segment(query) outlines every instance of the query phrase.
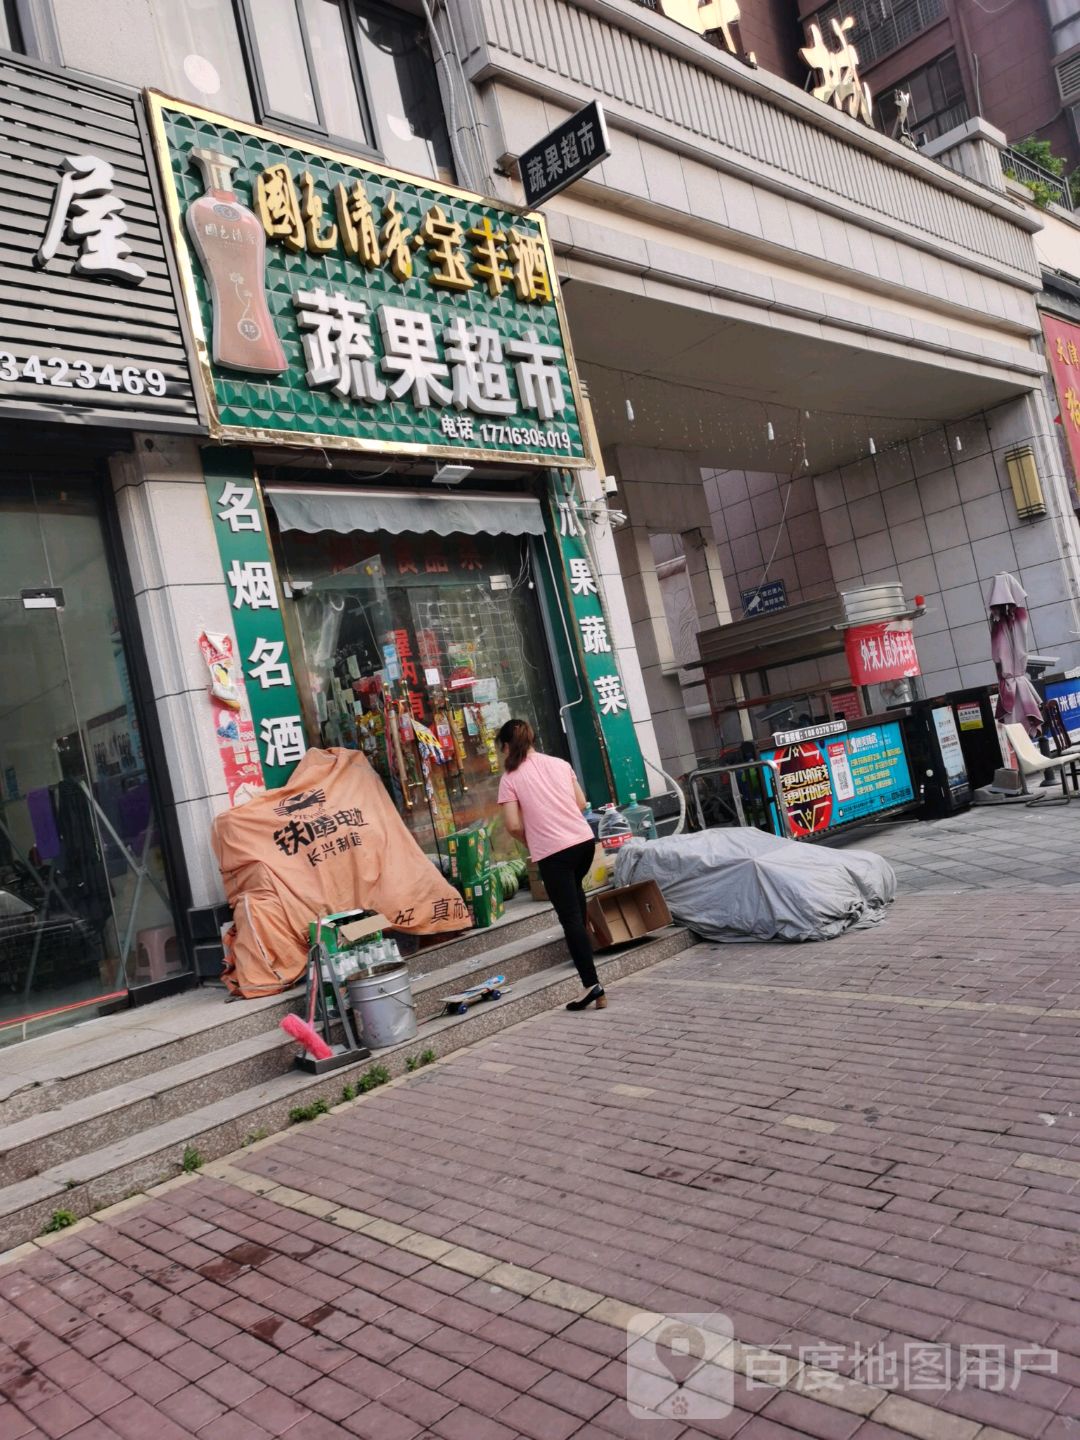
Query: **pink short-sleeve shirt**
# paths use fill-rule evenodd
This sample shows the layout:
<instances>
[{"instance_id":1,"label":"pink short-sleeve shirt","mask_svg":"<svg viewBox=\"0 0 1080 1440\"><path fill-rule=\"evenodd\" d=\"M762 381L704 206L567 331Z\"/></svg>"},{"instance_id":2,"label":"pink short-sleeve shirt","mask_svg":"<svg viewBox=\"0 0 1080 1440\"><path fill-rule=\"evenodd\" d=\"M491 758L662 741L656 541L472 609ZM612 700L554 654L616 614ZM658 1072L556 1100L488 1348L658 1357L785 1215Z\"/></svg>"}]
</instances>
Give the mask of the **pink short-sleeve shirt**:
<instances>
[{"instance_id":1,"label":"pink short-sleeve shirt","mask_svg":"<svg viewBox=\"0 0 1080 1440\"><path fill-rule=\"evenodd\" d=\"M593 839L593 832L584 818L576 800L574 771L566 761L533 750L515 770L504 772L497 797L500 804L516 801L520 809L531 859L536 862L560 851Z\"/></svg>"}]
</instances>

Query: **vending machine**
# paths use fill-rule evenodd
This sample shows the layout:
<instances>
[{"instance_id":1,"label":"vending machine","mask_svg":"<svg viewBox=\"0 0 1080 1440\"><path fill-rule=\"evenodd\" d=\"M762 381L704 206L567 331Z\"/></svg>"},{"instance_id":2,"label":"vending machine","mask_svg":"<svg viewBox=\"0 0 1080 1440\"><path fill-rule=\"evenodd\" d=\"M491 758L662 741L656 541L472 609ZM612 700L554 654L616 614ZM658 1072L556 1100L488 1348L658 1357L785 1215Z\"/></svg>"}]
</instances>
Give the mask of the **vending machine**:
<instances>
[{"instance_id":1,"label":"vending machine","mask_svg":"<svg viewBox=\"0 0 1080 1440\"><path fill-rule=\"evenodd\" d=\"M991 692L984 688L952 692L916 702L906 708L903 726L913 774L922 795L924 813L939 817L969 808L975 789L991 783L1002 762Z\"/></svg>"}]
</instances>

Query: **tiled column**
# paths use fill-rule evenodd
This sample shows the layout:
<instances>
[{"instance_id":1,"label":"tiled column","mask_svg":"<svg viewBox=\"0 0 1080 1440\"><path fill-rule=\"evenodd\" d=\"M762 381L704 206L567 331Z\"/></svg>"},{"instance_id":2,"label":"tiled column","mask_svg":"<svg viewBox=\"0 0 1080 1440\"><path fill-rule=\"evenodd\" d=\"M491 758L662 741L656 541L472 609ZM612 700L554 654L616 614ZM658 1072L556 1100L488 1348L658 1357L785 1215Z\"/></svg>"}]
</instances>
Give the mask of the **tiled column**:
<instances>
[{"instance_id":1,"label":"tiled column","mask_svg":"<svg viewBox=\"0 0 1080 1440\"><path fill-rule=\"evenodd\" d=\"M681 453L622 446L615 452L620 481L620 505L629 515L629 525L616 533L615 542L649 706L664 768L677 777L695 766L696 753L649 536L703 530L710 524L701 472L694 457Z\"/></svg>"},{"instance_id":2,"label":"tiled column","mask_svg":"<svg viewBox=\"0 0 1080 1440\"><path fill-rule=\"evenodd\" d=\"M193 440L138 434L133 453L113 457L111 469L125 551L131 575L156 710L163 738L176 816L194 907L218 904L222 897L220 876L209 846L211 821L229 803L208 694L209 676L198 642L201 630L232 634L229 600L217 549L198 446Z\"/></svg>"},{"instance_id":3,"label":"tiled column","mask_svg":"<svg viewBox=\"0 0 1080 1440\"><path fill-rule=\"evenodd\" d=\"M1057 655L1064 666L1074 666L1080 658L1080 530L1073 510L1071 487L1064 468L1051 410L1045 391L1038 390L991 410L987 416L989 436L1003 500L1009 515L1019 577L1028 595L1033 647L1038 652ZM1026 523L1017 519L1005 458L1009 449L1019 443L1033 446L1047 509L1046 519Z\"/></svg>"},{"instance_id":4,"label":"tiled column","mask_svg":"<svg viewBox=\"0 0 1080 1440\"><path fill-rule=\"evenodd\" d=\"M665 674L665 667L674 667L674 658L647 529L632 524L616 532L615 542L634 641L663 768L676 776L684 772L693 749L676 670Z\"/></svg>"},{"instance_id":5,"label":"tiled column","mask_svg":"<svg viewBox=\"0 0 1080 1440\"><path fill-rule=\"evenodd\" d=\"M1070 492L1045 395L1039 390L922 435L815 480L823 527L837 589L900 580L907 596L924 595L927 611L914 627L926 694L995 682L986 600L995 573L1015 572L1028 594L1033 650L1056 657L1064 669L1080 663L1080 558ZM1018 517L1005 463L1008 450L1020 444L1032 445L1048 510L1045 517L1024 521Z\"/></svg>"}]
</instances>

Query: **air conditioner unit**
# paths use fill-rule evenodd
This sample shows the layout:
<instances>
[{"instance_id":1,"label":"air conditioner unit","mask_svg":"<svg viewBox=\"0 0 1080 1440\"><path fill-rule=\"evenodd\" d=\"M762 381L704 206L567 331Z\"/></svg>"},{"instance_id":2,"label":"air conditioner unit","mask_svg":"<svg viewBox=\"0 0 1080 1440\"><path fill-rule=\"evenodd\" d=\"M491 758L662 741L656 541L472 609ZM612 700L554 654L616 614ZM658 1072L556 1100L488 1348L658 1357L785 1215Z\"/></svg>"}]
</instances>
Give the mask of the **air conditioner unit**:
<instances>
[{"instance_id":1,"label":"air conditioner unit","mask_svg":"<svg viewBox=\"0 0 1080 1440\"><path fill-rule=\"evenodd\" d=\"M1078 51L1056 66L1056 77L1060 95L1064 104L1069 105L1080 101L1080 51Z\"/></svg>"}]
</instances>

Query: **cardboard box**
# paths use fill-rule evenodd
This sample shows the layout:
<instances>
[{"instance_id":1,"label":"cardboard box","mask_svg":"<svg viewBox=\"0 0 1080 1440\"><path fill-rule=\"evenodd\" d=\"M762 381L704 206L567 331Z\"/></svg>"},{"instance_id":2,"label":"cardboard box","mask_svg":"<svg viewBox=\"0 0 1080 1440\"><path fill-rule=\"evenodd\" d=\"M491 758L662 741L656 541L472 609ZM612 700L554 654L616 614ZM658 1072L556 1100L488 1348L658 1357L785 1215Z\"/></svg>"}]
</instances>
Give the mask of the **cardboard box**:
<instances>
[{"instance_id":1,"label":"cardboard box","mask_svg":"<svg viewBox=\"0 0 1080 1440\"><path fill-rule=\"evenodd\" d=\"M388 928L390 923L386 917L377 913L368 915L362 909L323 916L320 921L314 921L309 924L309 944L314 944L321 925L321 938L329 954L348 948L366 937Z\"/></svg>"},{"instance_id":2,"label":"cardboard box","mask_svg":"<svg viewBox=\"0 0 1080 1440\"><path fill-rule=\"evenodd\" d=\"M602 950L637 939L671 924L670 912L656 881L650 880L623 887L599 892L590 898L587 905L587 927L595 949Z\"/></svg>"},{"instance_id":3,"label":"cardboard box","mask_svg":"<svg viewBox=\"0 0 1080 1440\"><path fill-rule=\"evenodd\" d=\"M547 902L549 898L537 867L531 860L527 867L527 876L531 898L535 901Z\"/></svg>"},{"instance_id":4,"label":"cardboard box","mask_svg":"<svg viewBox=\"0 0 1080 1440\"><path fill-rule=\"evenodd\" d=\"M446 839L446 850L450 867L450 879L456 884L471 883L480 879L491 863L489 829L484 825L478 825L449 835Z\"/></svg>"},{"instance_id":5,"label":"cardboard box","mask_svg":"<svg viewBox=\"0 0 1080 1440\"><path fill-rule=\"evenodd\" d=\"M343 942L351 947L377 933L391 928L391 921L384 915L377 913L358 922L343 925L339 927L339 944Z\"/></svg>"}]
</instances>

